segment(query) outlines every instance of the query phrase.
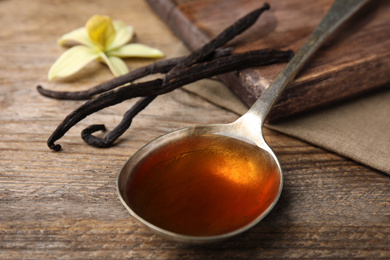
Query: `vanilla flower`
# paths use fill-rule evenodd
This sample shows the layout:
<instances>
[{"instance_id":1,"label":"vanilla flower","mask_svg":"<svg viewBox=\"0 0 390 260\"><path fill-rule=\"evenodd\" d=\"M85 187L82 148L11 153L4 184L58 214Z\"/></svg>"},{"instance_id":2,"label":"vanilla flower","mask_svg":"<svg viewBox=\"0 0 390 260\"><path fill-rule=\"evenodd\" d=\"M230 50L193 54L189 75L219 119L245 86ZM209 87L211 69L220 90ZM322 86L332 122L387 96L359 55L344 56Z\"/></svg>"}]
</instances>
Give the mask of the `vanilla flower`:
<instances>
[{"instance_id":1,"label":"vanilla flower","mask_svg":"<svg viewBox=\"0 0 390 260\"><path fill-rule=\"evenodd\" d=\"M49 71L48 78L50 80L60 77L67 77L77 72L90 62L94 60L98 60L107 64L109 68L115 76L119 76L128 72L128 67L121 58L131 57L154 58L158 58L163 57L163 53L156 49L137 43L127 43L132 39L134 32L132 26L127 26L121 21L113 21L107 16L95 15L88 20L85 27L80 28L65 34L57 42L63 46L73 44L77 44L64 52L52 66Z\"/></svg>"}]
</instances>

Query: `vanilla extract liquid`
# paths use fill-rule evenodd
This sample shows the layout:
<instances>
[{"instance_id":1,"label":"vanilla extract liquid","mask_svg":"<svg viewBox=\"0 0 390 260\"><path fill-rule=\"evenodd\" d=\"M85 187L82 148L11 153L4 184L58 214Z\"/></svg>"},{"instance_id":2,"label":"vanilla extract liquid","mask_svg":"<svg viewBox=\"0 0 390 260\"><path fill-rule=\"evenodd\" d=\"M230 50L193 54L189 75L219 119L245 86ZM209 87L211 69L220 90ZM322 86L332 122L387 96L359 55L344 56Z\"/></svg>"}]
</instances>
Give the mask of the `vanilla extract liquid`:
<instances>
[{"instance_id":1,"label":"vanilla extract liquid","mask_svg":"<svg viewBox=\"0 0 390 260\"><path fill-rule=\"evenodd\" d=\"M184 235L199 236L210 236L224 234L240 228L252 222L270 206L278 195L281 179L279 170L271 155L259 147L230 137L219 135L196 135L184 139L180 139L159 148L142 160L135 168L127 187L127 200L136 214L150 223L163 229Z\"/></svg>"}]
</instances>

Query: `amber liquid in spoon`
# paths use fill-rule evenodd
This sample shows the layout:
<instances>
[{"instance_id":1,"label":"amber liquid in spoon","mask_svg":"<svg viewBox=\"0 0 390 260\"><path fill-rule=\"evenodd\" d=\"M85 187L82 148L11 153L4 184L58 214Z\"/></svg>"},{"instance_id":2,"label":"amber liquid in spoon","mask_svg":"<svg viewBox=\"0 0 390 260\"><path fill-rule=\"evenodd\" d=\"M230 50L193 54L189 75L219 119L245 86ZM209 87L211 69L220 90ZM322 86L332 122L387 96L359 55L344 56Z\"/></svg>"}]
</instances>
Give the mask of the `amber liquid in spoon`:
<instances>
[{"instance_id":1,"label":"amber liquid in spoon","mask_svg":"<svg viewBox=\"0 0 390 260\"><path fill-rule=\"evenodd\" d=\"M163 229L185 235L198 236L212 236L230 232L245 226L257 218L273 203L278 194L281 180L278 167L271 156L264 150L256 146L240 140L220 135L197 135L172 142L157 149L141 160L135 168L127 187L127 200L136 214L150 223Z\"/></svg>"}]
</instances>

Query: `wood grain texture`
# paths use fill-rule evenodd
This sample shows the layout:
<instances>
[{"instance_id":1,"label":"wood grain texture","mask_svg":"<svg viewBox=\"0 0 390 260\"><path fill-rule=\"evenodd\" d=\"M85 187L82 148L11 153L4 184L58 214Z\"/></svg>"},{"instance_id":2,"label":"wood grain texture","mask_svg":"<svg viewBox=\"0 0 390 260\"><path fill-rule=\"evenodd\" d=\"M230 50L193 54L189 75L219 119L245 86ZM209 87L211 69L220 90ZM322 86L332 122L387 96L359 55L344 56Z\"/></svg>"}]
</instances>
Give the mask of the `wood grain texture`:
<instances>
[{"instance_id":1,"label":"wood grain texture","mask_svg":"<svg viewBox=\"0 0 390 260\"><path fill-rule=\"evenodd\" d=\"M134 101L129 101L104 110L82 121L61 139L64 150L58 153L50 151L46 145L46 140L61 120L71 111L80 105L82 101L57 101L40 96L34 87L39 84L55 89L69 90L87 88L112 77L106 67L98 63L92 64L71 81L49 83L46 79L49 67L64 50L55 42L61 34L80 26L93 14L104 13L134 26L139 42L162 49L171 58L183 45L141 0L127 1L57 1L41 0L31 1L0 1L0 15L6 26L0 32L0 259L243 259L288 258L292 259L341 258L348 259L357 258L390 259L390 177L324 150L266 129L266 139L279 158L284 172L284 189L278 205L260 224L241 236L222 243L205 246L190 246L166 240L154 234L132 218L121 204L116 193L115 183L118 172L129 156L146 143L164 133L183 127L207 123L227 123L236 119L237 115L221 109L190 93L180 90L161 96L135 119L129 131L122 136L116 146L109 149L99 149L87 146L80 138L80 131L92 123L105 123L110 129L120 121L123 114ZM128 59L127 64L134 68L152 61Z\"/></svg>"},{"instance_id":2,"label":"wood grain texture","mask_svg":"<svg viewBox=\"0 0 390 260\"><path fill-rule=\"evenodd\" d=\"M342 27L325 45L301 72L293 83L287 87L284 93L270 113L269 118L273 120L297 114L343 100L352 97L381 86L390 80L388 72L390 68L390 5L389 1L377 0L368 4ZM291 49L297 52L326 13L333 1L329 0L312 1L298 0L270 0L271 10L264 13L256 24L246 32L232 41L230 45L236 47L236 52L265 48ZM241 1L229 0L187 0L183 1L167 0L157 1L147 0L156 12L185 43L191 49L197 49L214 37L226 27L250 11L262 5L258 0L245 0ZM249 69L223 75L219 77L250 107L285 65L281 64L262 68Z\"/></svg>"}]
</instances>

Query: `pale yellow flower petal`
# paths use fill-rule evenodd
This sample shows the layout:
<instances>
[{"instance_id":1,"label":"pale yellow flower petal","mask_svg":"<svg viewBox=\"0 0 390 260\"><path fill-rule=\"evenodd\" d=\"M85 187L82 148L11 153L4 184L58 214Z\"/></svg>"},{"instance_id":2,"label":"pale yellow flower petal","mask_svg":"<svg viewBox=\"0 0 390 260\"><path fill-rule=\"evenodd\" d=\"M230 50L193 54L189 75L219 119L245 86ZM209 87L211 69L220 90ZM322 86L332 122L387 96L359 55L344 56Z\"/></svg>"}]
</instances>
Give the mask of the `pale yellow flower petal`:
<instances>
[{"instance_id":1,"label":"pale yellow flower petal","mask_svg":"<svg viewBox=\"0 0 390 260\"><path fill-rule=\"evenodd\" d=\"M114 24L115 28L117 32L116 36L113 42L108 46L107 51L110 51L118 48L128 43L132 39L134 32L133 27L129 26L127 26L123 23L119 21L115 21Z\"/></svg>"},{"instance_id":2,"label":"pale yellow flower petal","mask_svg":"<svg viewBox=\"0 0 390 260\"><path fill-rule=\"evenodd\" d=\"M119 58L114 56L107 56L102 52L100 53L99 53L102 60L106 63L113 74L117 77L125 74L129 72L129 70L125 62Z\"/></svg>"},{"instance_id":3,"label":"pale yellow flower petal","mask_svg":"<svg viewBox=\"0 0 390 260\"><path fill-rule=\"evenodd\" d=\"M52 66L49 71L48 75L48 79L51 80L60 77L67 77L77 72L87 64L93 60L98 58L100 56L90 48L82 45L78 45L80 46L75 46L64 52Z\"/></svg>"},{"instance_id":4,"label":"pale yellow flower petal","mask_svg":"<svg viewBox=\"0 0 390 260\"><path fill-rule=\"evenodd\" d=\"M105 51L109 45L113 42L116 36L116 31L112 22L109 16L95 15L87 21L86 28L87 32L90 40L96 48L100 51Z\"/></svg>"},{"instance_id":5,"label":"pale yellow flower petal","mask_svg":"<svg viewBox=\"0 0 390 260\"><path fill-rule=\"evenodd\" d=\"M111 56L124 57L134 57L153 58L160 58L164 56L164 53L157 49L149 47L145 45L136 43L131 43L133 44L128 44L118 49L109 52L110 57Z\"/></svg>"},{"instance_id":6,"label":"pale yellow flower petal","mask_svg":"<svg viewBox=\"0 0 390 260\"><path fill-rule=\"evenodd\" d=\"M115 20L114 22L113 20L113 24L116 31L119 31L122 27L126 27L127 26L124 22L119 20Z\"/></svg>"},{"instance_id":7,"label":"pale yellow flower petal","mask_svg":"<svg viewBox=\"0 0 390 260\"><path fill-rule=\"evenodd\" d=\"M85 27L81 27L83 28L79 28L67 33L60 37L60 38L57 43L63 46L71 46L77 44L81 44L89 46L93 46L92 45L91 41L90 41Z\"/></svg>"}]
</instances>

